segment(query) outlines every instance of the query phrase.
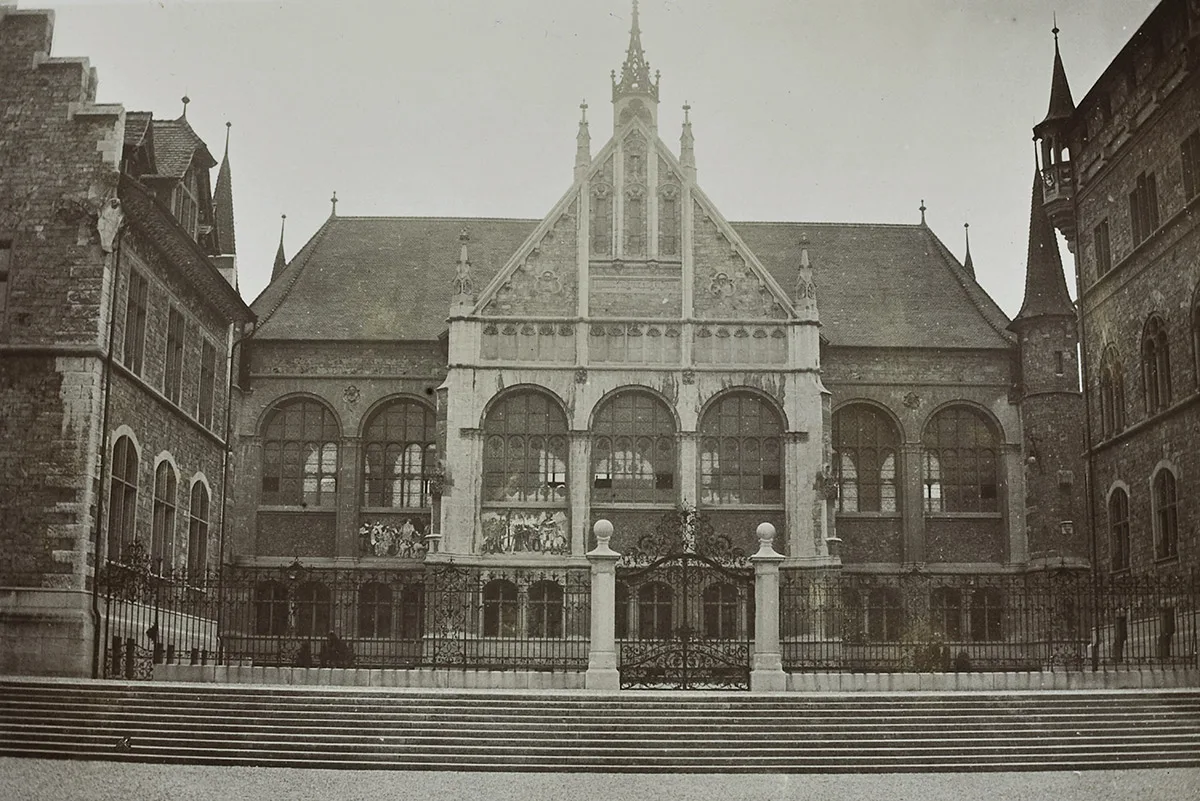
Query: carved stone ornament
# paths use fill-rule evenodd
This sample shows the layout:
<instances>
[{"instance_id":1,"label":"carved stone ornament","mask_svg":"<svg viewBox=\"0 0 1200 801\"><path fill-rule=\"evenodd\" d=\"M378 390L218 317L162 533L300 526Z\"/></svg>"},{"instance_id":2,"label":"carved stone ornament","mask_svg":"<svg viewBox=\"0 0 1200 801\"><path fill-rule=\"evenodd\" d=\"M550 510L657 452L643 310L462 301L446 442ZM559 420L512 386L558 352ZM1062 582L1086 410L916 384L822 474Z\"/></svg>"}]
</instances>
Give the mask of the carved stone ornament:
<instances>
[{"instance_id":1,"label":"carved stone ornament","mask_svg":"<svg viewBox=\"0 0 1200 801\"><path fill-rule=\"evenodd\" d=\"M718 272L712 279L710 283L709 292L716 297L730 297L736 292L736 282L725 272Z\"/></svg>"},{"instance_id":2,"label":"carved stone ornament","mask_svg":"<svg viewBox=\"0 0 1200 801\"><path fill-rule=\"evenodd\" d=\"M357 403L361 397L361 393L358 387L354 385L348 385L343 392L343 397L346 402L353 405Z\"/></svg>"},{"instance_id":3,"label":"carved stone ornament","mask_svg":"<svg viewBox=\"0 0 1200 801\"><path fill-rule=\"evenodd\" d=\"M116 237L124 221L124 215L119 198L111 197L100 207L97 224L97 229L102 250L106 253L112 253Z\"/></svg>"},{"instance_id":4,"label":"carved stone ornament","mask_svg":"<svg viewBox=\"0 0 1200 801\"><path fill-rule=\"evenodd\" d=\"M904 396L903 401L904 406L910 409L915 410L921 406L922 400L920 396L914 392L909 392Z\"/></svg>"},{"instance_id":5,"label":"carved stone ornament","mask_svg":"<svg viewBox=\"0 0 1200 801\"><path fill-rule=\"evenodd\" d=\"M586 368L580 368L575 371L575 383L581 385L587 383L588 377L588 372Z\"/></svg>"},{"instance_id":6,"label":"carved stone ornament","mask_svg":"<svg viewBox=\"0 0 1200 801\"><path fill-rule=\"evenodd\" d=\"M561 294L563 290L562 281L558 274L552 270L548 269L540 274L537 279L536 288L538 293L544 295L557 295Z\"/></svg>"},{"instance_id":7,"label":"carved stone ornament","mask_svg":"<svg viewBox=\"0 0 1200 801\"><path fill-rule=\"evenodd\" d=\"M694 385L696 381L696 370L688 369L683 371L682 376L683 385Z\"/></svg>"}]
</instances>

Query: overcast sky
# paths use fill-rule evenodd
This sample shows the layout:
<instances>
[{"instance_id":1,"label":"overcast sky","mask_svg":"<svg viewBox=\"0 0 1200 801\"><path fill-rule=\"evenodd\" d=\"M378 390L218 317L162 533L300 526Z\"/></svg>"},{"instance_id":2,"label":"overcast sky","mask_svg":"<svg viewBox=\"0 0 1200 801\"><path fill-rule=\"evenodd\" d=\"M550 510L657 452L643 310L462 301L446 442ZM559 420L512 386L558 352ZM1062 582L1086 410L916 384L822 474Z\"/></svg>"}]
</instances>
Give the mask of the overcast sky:
<instances>
[{"instance_id":1,"label":"overcast sky","mask_svg":"<svg viewBox=\"0 0 1200 801\"><path fill-rule=\"evenodd\" d=\"M189 94L188 119L219 160L229 120L241 291L249 302L266 285L278 240L280 213L288 214L285 246L289 259L327 218L334 189L340 215L543 217L571 183L579 102L588 99L594 153L612 133L610 70L619 68L628 42L630 0L400 0L372 2L212 2L76 0L44 3L57 9L54 56L89 56L99 75L99 100L173 119ZM1031 129L1046 114L1053 54L1051 7L1057 12L1061 49L1075 100L1079 100L1156 4L1152 0L753 0L645 0L640 4L643 42L652 67L661 70L660 135L677 153L683 102L692 104L699 183L728 219L916 223L923 198L930 226L961 259L964 222L971 222L971 249L979 280L1011 317L1021 303L1033 161Z\"/></svg>"}]
</instances>

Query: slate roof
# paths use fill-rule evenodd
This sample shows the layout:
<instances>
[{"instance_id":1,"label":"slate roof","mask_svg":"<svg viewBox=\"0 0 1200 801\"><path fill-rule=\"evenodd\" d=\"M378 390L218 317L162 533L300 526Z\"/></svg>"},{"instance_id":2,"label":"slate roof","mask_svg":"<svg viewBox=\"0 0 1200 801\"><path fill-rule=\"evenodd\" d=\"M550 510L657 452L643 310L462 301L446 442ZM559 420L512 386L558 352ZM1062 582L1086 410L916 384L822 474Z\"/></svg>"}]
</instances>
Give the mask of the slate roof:
<instances>
[{"instance_id":1,"label":"slate roof","mask_svg":"<svg viewBox=\"0 0 1200 801\"><path fill-rule=\"evenodd\" d=\"M1043 181L1035 168L1033 179L1027 260L1025 291L1022 307L1014 319L1014 324L1031 318L1043 316L1074 316L1074 305L1069 296L1055 230L1044 208Z\"/></svg>"},{"instance_id":2,"label":"slate roof","mask_svg":"<svg viewBox=\"0 0 1200 801\"><path fill-rule=\"evenodd\" d=\"M231 167L228 154L227 146L220 167L213 196L213 216L217 231L217 237L221 254L236 254L236 244L233 207Z\"/></svg>"},{"instance_id":3,"label":"slate roof","mask_svg":"<svg viewBox=\"0 0 1200 801\"><path fill-rule=\"evenodd\" d=\"M155 159L158 168L157 175L161 177L182 178L198 151L200 156L199 166L206 169L216 166L216 162L209 152L206 145L194 131L183 116L174 120L153 120L153 134L155 150Z\"/></svg>"},{"instance_id":4,"label":"slate roof","mask_svg":"<svg viewBox=\"0 0 1200 801\"><path fill-rule=\"evenodd\" d=\"M446 330L461 229L470 233L469 252L475 286L482 289L541 221L532 219L331 217L251 305L259 320L256 338L318 340L436 339ZM1014 341L1006 327L1010 321L925 225L902 225L775 222L733 222L733 227L783 288L792 289L804 236L814 265L822 333L832 346L973 348L1005 349Z\"/></svg>"}]
</instances>

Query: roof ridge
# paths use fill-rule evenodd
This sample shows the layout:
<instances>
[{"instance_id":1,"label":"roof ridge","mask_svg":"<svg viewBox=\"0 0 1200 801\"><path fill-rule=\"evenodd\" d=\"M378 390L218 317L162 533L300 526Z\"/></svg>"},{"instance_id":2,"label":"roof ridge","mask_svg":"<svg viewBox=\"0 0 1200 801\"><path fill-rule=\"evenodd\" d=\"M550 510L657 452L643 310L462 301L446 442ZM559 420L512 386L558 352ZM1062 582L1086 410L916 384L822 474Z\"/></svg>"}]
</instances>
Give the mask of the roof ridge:
<instances>
[{"instance_id":1,"label":"roof ridge","mask_svg":"<svg viewBox=\"0 0 1200 801\"><path fill-rule=\"evenodd\" d=\"M970 278L961 264L929 226L916 226L923 229L933 242L936 249L956 279L970 303L976 308L982 318L1000 337L1004 342L1014 342L1014 336L1007 326L999 326L992 317L996 312L1007 321L1007 317L1002 310L976 280ZM980 294L990 302L991 309L984 307L971 289L969 284L974 284L978 289Z\"/></svg>"},{"instance_id":2,"label":"roof ridge","mask_svg":"<svg viewBox=\"0 0 1200 801\"><path fill-rule=\"evenodd\" d=\"M342 221L350 220L355 221L395 221L399 220L414 221L436 221L463 220L497 222L541 222L543 218L525 217L501 217L458 215L439 216L423 215L412 216L408 215L345 215L339 214L336 219Z\"/></svg>"},{"instance_id":3,"label":"roof ridge","mask_svg":"<svg viewBox=\"0 0 1200 801\"><path fill-rule=\"evenodd\" d=\"M918 229L924 227L917 223L891 223L869 222L836 221L772 220L728 220L732 225L802 225L825 226L853 227L890 228L905 230Z\"/></svg>"},{"instance_id":4,"label":"roof ridge","mask_svg":"<svg viewBox=\"0 0 1200 801\"><path fill-rule=\"evenodd\" d=\"M301 249L288 267L288 273L287 282L280 293L273 306L262 316L257 319L256 329L261 328L279 309L294 287L316 248L317 244L321 241L332 227L331 222L342 218L329 217ZM251 308L272 286L269 282L258 297L250 303Z\"/></svg>"}]
</instances>

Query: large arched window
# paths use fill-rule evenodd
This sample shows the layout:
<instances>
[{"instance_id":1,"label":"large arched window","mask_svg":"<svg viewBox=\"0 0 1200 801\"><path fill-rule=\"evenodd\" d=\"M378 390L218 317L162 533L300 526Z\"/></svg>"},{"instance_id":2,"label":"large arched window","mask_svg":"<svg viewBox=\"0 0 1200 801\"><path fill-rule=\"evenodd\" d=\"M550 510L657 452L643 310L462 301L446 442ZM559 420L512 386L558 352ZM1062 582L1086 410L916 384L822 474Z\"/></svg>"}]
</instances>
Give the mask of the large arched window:
<instances>
[{"instance_id":1,"label":"large arched window","mask_svg":"<svg viewBox=\"0 0 1200 801\"><path fill-rule=\"evenodd\" d=\"M201 581L208 566L209 498L208 490L202 481L195 481L192 488L188 516L188 572L195 582Z\"/></svg>"},{"instance_id":2,"label":"large arched window","mask_svg":"<svg viewBox=\"0 0 1200 801\"><path fill-rule=\"evenodd\" d=\"M964 406L954 406L939 411L928 423L923 436L924 454L924 506L926 512L999 512L999 442L991 423L979 412Z\"/></svg>"},{"instance_id":3,"label":"large arched window","mask_svg":"<svg viewBox=\"0 0 1200 801\"><path fill-rule=\"evenodd\" d=\"M1120 361L1114 346L1110 345L1103 351L1099 377L1101 426L1102 436L1106 438L1113 436L1125 429L1125 403L1123 373Z\"/></svg>"},{"instance_id":4,"label":"large arched window","mask_svg":"<svg viewBox=\"0 0 1200 801\"><path fill-rule=\"evenodd\" d=\"M114 445L110 475L109 515L108 520L108 557L110 561L120 562L126 555L126 550L136 537L135 529L138 479L138 452L130 436L120 436Z\"/></svg>"},{"instance_id":5,"label":"large arched window","mask_svg":"<svg viewBox=\"0 0 1200 801\"><path fill-rule=\"evenodd\" d=\"M154 570L166 573L172 569L175 549L176 514L177 504L177 478L174 466L165 458L158 465L155 472L151 546L150 558Z\"/></svg>"},{"instance_id":6,"label":"large arched window","mask_svg":"<svg viewBox=\"0 0 1200 801\"><path fill-rule=\"evenodd\" d=\"M1176 485L1176 477L1170 469L1162 468L1155 474L1152 484L1153 524L1155 543L1155 554L1157 559L1169 559L1178 555L1178 519Z\"/></svg>"},{"instance_id":7,"label":"large arched window","mask_svg":"<svg viewBox=\"0 0 1200 801\"><path fill-rule=\"evenodd\" d=\"M1110 540L1110 570L1115 571L1121 571L1130 567L1130 536L1128 495L1124 489L1118 488L1111 493L1108 504Z\"/></svg>"},{"instance_id":8,"label":"large arched window","mask_svg":"<svg viewBox=\"0 0 1200 801\"><path fill-rule=\"evenodd\" d=\"M838 484L838 510L844 512L897 512L896 464L900 438L897 428L883 411L862 403L843 407L833 414L833 437L834 467Z\"/></svg>"},{"instance_id":9,"label":"large arched window","mask_svg":"<svg viewBox=\"0 0 1200 801\"><path fill-rule=\"evenodd\" d=\"M592 504L631 502L636 503L673 503L676 497L675 482L676 460L674 417L664 403L651 393L630 389L610 397L597 409L592 427Z\"/></svg>"},{"instance_id":10,"label":"large arched window","mask_svg":"<svg viewBox=\"0 0 1200 801\"><path fill-rule=\"evenodd\" d=\"M433 409L422 403L411 400L397 400L386 405L373 414L365 427L363 439L363 505L367 507L398 508L426 508L430 506L429 475L436 463L436 421Z\"/></svg>"},{"instance_id":11,"label":"large arched window","mask_svg":"<svg viewBox=\"0 0 1200 801\"><path fill-rule=\"evenodd\" d=\"M738 392L726 395L708 408L700 424L701 443L700 454L700 503L704 505L782 504L782 423L778 414L765 400L751 393Z\"/></svg>"},{"instance_id":12,"label":"large arched window","mask_svg":"<svg viewBox=\"0 0 1200 801\"><path fill-rule=\"evenodd\" d=\"M484 424L485 445L483 461L484 503L551 503L564 506L567 502L567 465L569 458L566 416L556 402L543 393L532 390L520 390L504 396L489 409Z\"/></svg>"},{"instance_id":13,"label":"large arched window","mask_svg":"<svg viewBox=\"0 0 1200 801\"><path fill-rule=\"evenodd\" d=\"M263 433L262 504L317 507L332 507L336 501L339 429L333 414L322 404L310 399L293 399L280 405L267 420Z\"/></svg>"},{"instance_id":14,"label":"large arched window","mask_svg":"<svg viewBox=\"0 0 1200 801\"><path fill-rule=\"evenodd\" d=\"M1143 382L1148 414L1154 414L1168 407L1172 401L1169 347L1166 326L1159 315L1152 315L1147 322L1142 342Z\"/></svg>"}]
</instances>

